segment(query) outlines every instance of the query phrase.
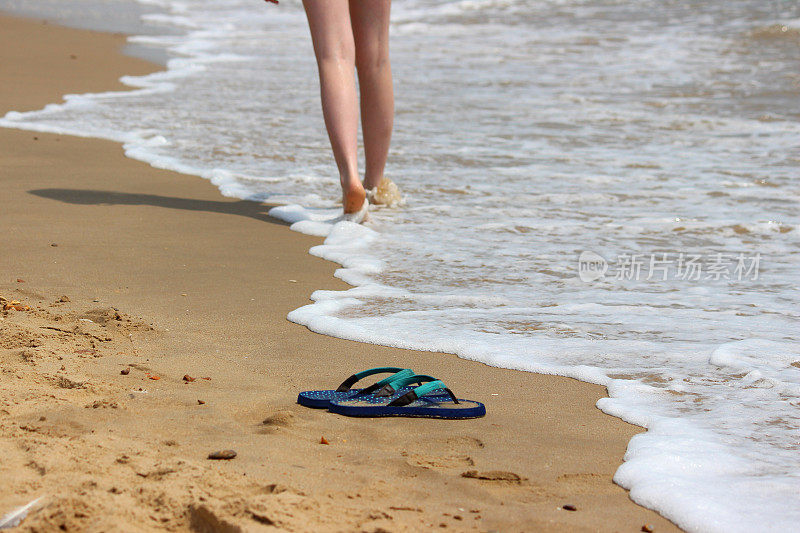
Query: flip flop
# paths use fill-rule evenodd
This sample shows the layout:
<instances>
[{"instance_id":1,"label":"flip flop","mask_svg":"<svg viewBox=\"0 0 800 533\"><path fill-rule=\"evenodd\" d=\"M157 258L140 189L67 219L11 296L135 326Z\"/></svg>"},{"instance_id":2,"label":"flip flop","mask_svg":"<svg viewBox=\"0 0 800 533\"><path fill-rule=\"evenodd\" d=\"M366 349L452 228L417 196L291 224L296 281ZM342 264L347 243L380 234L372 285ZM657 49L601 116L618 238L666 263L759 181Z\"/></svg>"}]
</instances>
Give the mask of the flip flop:
<instances>
[{"instance_id":1,"label":"flip flop","mask_svg":"<svg viewBox=\"0 0 800 533\"><path fill-rule=\"evenodd\" d=\"M413 370L393 367L377 367L354 374L341 383L336 390L317 390L300 392L296 403L313 408L328 408L332 400L344 400L358 395L363 396L372 394L393 382L400 379L415 376ZM390 372L391 375L363 389L350 389L357 382L372 375Z\"/></svg>"},{"instance_id":2,"label":"flip flop","mask_svg":"<svg viewBox=\"0 0 800 533\"><path fill-rule=\"evenodd\" d=\"M478 418L484 416L486 412L484 404L471 400L457 399L450 389L441 381L431 377L418 375L393 381L390 386L400 391L389 397L376 395L358 396L331 401L329 408L331 412L354 417L380 417L393 416L455 419ZM402 387L415 382L425 382L407 391ZM442 389L447 396L441 395Z\"/></svg>"}]
</instances>

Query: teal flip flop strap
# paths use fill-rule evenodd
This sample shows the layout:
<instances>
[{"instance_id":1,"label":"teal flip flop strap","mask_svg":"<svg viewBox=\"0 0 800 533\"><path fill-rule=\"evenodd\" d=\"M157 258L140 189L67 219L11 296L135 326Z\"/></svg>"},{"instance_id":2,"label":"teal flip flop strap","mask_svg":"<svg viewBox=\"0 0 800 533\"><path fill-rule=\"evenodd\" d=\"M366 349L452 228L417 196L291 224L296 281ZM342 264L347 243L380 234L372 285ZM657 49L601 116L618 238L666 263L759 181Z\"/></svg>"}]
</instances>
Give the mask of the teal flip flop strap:
<instances>
[{"instance_id":1,"label":"teal flip flop strap","mask_svg":"<svg viewBox=\"0 0 800 533\"><path fill-rule=\"evenodd\" d=\"M452 393L447 389L441 381L434 377L427 375L414 375L397 379L385 385L379 390L374 393L376 397L391 397L402 388L412 384L419 384L419 386L411 390L418 390L417 397L439 390L444 389L452 398Z\"/></svg>"},{"instance_id":2,"label":"teal flip flop strap","mask_svg":"<svg viewBox=\"0 0 800 533\"><path fill-rule=\"evenodd\" d=\"M369 394L396 380L415 375L413 371L409 369L405 369L397 367L377 367L356 373L344 380L336 390L336 392L348 392L355 383L365 378L375 374L392 372L392 375L387 377L364 389L359 392L360 395Z\"/></svg>"},{"instance_id":3,"label":"teal flip flop strap","mask_svg":"<svg viewBox=\"0 0 800 533\"><path fill-rule=\"evenodd\" d=\"M425 375L417 375L413 374L407 376L403 376L379 387L374 390L370 390L367 394L373 394L377 397L382 398L391 397L402 388L415 383L420 384L431 381L433 381L437 378Z\"/></svg>"},{"instance_id":4,"label":"teal flip flop strap","mask_svg":"<svg viewBox=\"0 0 800 533\"><path fill-rule=\"evenodd\" d=\"M437 378L427 375L419 375L411 373L411 375L403 376L388 383L384 386L382 390L375 394L379 396L387 396L392 394L401 388L413 384L420 384L437 381Z\"/></svg>"},{"instance_id":5,"label":"teal flip flop strap","mask_svg":"<svg viewBox=\"0 0 800 533\"><path fill-rule=\"evenodd\" d=\"M451 390L444 385L443 381L432 378L429 380L425 380L425 382L393 400L386 405L389 407L400 407L408 405L425 395L436 390L444 390L450 398L455 404L459 404L458 400ZM430 376L415 376L406 379L423 378L430 378ZM403 382L402 379L395 383Z\"/></svg>"}]
</instances>

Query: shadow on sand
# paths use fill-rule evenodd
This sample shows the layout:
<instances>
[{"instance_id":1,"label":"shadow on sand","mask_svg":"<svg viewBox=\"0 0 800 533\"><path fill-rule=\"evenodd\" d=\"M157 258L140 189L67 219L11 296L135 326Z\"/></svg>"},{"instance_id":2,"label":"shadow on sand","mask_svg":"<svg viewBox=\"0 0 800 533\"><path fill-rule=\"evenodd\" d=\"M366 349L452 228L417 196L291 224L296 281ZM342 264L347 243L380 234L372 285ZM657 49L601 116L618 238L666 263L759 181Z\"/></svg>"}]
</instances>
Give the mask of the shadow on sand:
<instances>
[{"instance_id":1,"label":"shadow on sand","mask_svg":"<svg viewBox=\"0 0 800 533\"><path fill-rule=\"evenodd\" d=\"M226 201L201 200L146 194L93 190L69 189L52 189L39 189L27 191L32 195L78 205L146 205L173 209L210 212L243 216L274 224L288 226L289 224L276 218L270 217L267 213L273 205L248 200Z\"/></svg>"}]
</instances>

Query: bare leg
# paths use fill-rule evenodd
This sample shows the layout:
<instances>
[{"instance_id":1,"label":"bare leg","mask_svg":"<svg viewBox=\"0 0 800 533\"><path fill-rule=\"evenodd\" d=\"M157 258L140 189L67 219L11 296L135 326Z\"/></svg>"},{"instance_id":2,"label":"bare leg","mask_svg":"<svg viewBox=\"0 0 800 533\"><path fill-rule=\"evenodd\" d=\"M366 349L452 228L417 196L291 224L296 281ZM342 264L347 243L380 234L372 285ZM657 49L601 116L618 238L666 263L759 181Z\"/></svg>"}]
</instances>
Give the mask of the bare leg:
<instances>
[{"instance_id":1,"label":"bare leg","mask_svg":"<svg viewBox=\"0 0 800 533\"><path fill-rule=\"evenodd\" d=\"M358 115L355 84L355 47L350 18L348 0L303 0L308 20L319 71L323 115L338 169L343 192L344 213L358 212L365 200L365 192L359 180L357 153Z\"/></svg>"},{"instance_id":2,"label":"bare leg","mask_svg":"<svg viewBox=\"0 0 800 533\"><path fill-rule=\"evenodd\" d=\"M391 67L389 57L389 25L391 0L349 0L350 14L356 54L355 58L360 88L362 124L366 162L364 186L369 189L376 187L383 177L392 133L394 110L394 102Z\"/></svg>"}]
</instances>

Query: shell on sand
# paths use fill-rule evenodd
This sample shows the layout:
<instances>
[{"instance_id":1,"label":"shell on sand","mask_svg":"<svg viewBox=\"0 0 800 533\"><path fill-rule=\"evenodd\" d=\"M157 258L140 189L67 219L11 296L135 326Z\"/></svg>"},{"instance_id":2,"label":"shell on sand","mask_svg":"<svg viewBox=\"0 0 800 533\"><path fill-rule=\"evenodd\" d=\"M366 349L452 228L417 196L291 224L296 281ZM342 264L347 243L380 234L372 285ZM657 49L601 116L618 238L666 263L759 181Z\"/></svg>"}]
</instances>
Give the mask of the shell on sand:
<instances>
[{"instance_id":1,"label":"shell on sand","mask_svg":"<svg viewBox=\"0 0 800 533\"><path fill-rule=\"evenodd\" d=\"M0 519L0 529L9 529L15 527L21 523L28 514L43 498L40 497L23 506L17 508L8 513L1 518Z\"/></svg>"}]
</instances>

